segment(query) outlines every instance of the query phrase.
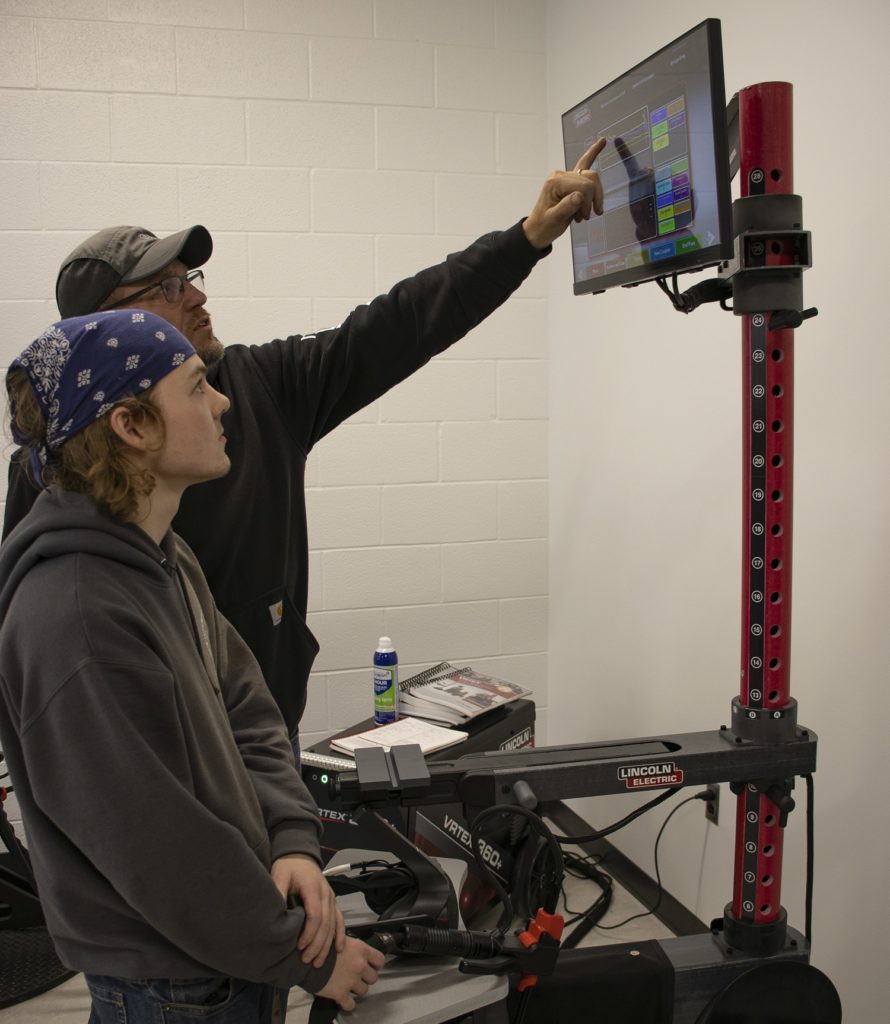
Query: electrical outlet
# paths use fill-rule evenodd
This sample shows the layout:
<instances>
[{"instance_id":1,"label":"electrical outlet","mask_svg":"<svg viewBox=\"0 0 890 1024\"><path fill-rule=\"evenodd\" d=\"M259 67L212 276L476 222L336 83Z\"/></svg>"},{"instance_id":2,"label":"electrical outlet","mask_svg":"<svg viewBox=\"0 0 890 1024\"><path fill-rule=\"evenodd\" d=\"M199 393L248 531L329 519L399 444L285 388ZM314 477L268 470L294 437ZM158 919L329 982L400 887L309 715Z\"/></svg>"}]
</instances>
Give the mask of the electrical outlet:
<instances>
[{"instance_id":1,"label":"electrical outlet","mask_svg":"<svg viewBox=\"0 0 890 1024\"><path fill-rule=\"evenodd\" d=\"M706 818L714 824L718 824L720 788L718 784L712 784L705 787L710 796L705 802L705 810Z\"/></svg>"}]
</instances>

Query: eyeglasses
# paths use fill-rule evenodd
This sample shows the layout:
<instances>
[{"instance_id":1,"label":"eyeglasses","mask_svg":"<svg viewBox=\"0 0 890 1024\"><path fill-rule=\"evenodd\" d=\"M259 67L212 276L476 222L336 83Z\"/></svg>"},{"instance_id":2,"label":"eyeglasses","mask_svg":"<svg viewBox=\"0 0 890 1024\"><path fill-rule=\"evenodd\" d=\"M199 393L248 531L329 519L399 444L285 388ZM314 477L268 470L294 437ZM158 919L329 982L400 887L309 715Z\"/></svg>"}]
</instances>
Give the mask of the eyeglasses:
<instances>
[{"instance_id":1,"label":"eyeglasses","mask_svg":"<svg viewBox=\"0 0 890 1024\"><path fill-rule=\"evenodd\" d=\"M162 290L165 300L171 304L179 301L184 293L186 283L190 283L200 291L205 291L203 270L195 269L184 274L171 276L128 295L110 304L104 306L103 309L108 310L126 305L130 305L133 301L158 288Z\"/></svg>"}]
</instances>

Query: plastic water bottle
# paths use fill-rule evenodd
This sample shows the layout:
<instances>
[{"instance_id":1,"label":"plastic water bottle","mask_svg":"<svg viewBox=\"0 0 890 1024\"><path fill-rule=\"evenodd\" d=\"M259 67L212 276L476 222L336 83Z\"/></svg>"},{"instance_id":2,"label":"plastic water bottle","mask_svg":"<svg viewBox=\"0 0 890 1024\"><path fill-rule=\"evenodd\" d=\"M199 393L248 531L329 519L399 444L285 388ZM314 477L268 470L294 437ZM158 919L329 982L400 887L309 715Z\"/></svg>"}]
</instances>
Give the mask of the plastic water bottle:
<instances>
[{"instance_id":1,"label":"plastic water bottle","mask_svg":"<svg viewBox=\"0 0 890 1024\"><path fill-rule=\"evenodd\" d=\"M374 720L376 725L388 724L397 720L399 715L398 700L398 656L389 637L380 637L373 657L374 691Z\"/></svg>"}]
</instances>

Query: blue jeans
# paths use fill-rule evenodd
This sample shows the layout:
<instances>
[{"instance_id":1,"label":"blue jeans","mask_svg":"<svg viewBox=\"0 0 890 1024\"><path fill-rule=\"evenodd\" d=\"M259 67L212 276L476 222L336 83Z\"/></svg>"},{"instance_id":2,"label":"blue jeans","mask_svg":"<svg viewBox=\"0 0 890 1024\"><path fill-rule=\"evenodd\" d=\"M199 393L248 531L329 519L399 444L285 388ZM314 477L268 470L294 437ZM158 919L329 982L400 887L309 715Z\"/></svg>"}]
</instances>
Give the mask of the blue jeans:
<instances>
[{"instance_id":1,"label":"blue jeans","mask_svg":"<svg viewBox=\"0 0 890 1024\"><path fill-rule=\"evenodd\" d=\"M286 1014L288 992L271 986L228 978L132 980L85 974L92 1001L89 1024L195 1024L200 1021L210 1024L283 1024Z\"/></svg>"}]
</instances>

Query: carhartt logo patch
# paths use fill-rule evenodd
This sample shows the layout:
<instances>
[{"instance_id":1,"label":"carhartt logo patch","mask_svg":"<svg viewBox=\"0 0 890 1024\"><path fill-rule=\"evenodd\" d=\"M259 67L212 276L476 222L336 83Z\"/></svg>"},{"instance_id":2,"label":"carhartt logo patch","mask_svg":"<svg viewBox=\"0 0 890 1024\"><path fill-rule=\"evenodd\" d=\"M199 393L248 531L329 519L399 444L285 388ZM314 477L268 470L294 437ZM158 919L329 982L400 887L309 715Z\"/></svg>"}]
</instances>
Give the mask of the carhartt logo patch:
<instances>
[{"instance_id":1,"label":"carhartt logo patch","mask_svg":"<svg viewBox=\"0 0 890 1024\"><path fill-rule=\"evenodd\" d=\"M269 612L272 619L273 625L277 626L282 621L283 615L283 601L278 602L269 606Z\"/></svg>"}]
</instances>

